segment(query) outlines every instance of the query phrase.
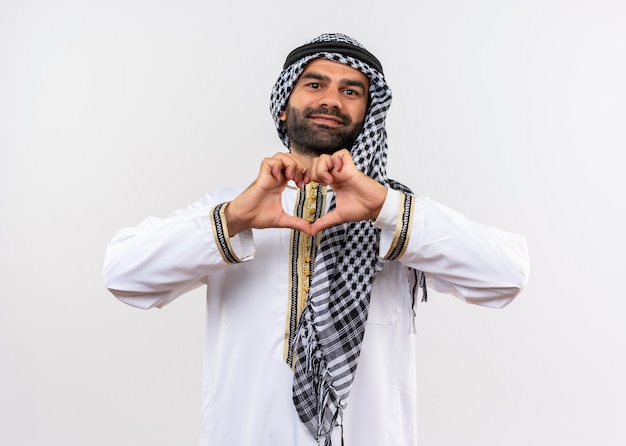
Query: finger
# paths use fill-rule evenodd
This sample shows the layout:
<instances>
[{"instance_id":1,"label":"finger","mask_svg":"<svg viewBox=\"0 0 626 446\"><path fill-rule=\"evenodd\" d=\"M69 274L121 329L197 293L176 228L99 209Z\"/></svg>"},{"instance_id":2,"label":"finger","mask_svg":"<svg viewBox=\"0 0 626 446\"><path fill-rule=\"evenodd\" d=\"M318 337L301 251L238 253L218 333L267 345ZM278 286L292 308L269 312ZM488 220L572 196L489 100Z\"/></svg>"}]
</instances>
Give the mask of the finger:
<instances>
[{"instance_id":1,"label":"finger","mask_svg":"<svg viewBox=\"0 0 626 446\"><path fill-rule=\"evenodd\" d=\"M297 163L292 157L287 154L283 153L277 153L272 157L267 159L268 165L271 166L271 172L273 176L279 180L287 179L288 180L293 180L298 167L297 168Z\"/></svg>"},{"instance_id":2,"label":"finger","mask_svg":"<svg viewBox=\"0 0 626 446\"><path fill-rule=\"evenodd\" d=\"M316 235L323 230L336 225L344 223L339 216L335 211L331 211L330 213L326 214L319 218L312 224L311 223L310 233L311 237Z\"/></svg>"},{"instance_id":3,"label":"finger","mask_svg":"<svg viewBox=\"0 0 626 446\"><path fill-rule=\"evenodd\" d=\"M310 178L307 177L311 176L307 173L307 168L303 168L301 172L299 170L294 180L299 188L303 188L304 186L310 182Z\"/></svg>"},{"instance_id":4,"label":"finger","mask_svg":"<svg viewBox=\"0 0 626 446\"><path fill-rule=\"evenodd\" d=\"M340 151L332 155L333 168L335 171L340 172L343 166L343 158L345 155L344 151Z\"/></svg>"},{"instance_id":5,"label":"finger","mask_svg":"<svg viewBox=\"0 0 626 446\"><path fill-rule=\"evenodd\" d=\"M356 167L354 161L350 153L347 149L343 149L334 153L332 157L334 165L334 169L339 172L346 166L352 166Z\"/></svg>"},{"instance_id":6,"label":"finger","mask_svg":"<svg viewBox=\"0 0 626 446\"><path fill-rule=\"evenodd\" d=\"M274 159L279 163L280 163L283 174L288 180L292 180L296 182L300 181L302 178L302 174L303 168L294 157L287 153L281 152L274 155Z\"/></svg>"},{"instance_id":7,"label":"finger","mask_svg":"<svg viewBox=\"0 0 626 446\"><path fill-rule=\"evenodd\" d=\"M267 158L263 160L261 169L260 174L268 174L277 179L280 180L282 179L282 170L277 161L273 158Z\"/></svg>"},{"instance_id":8,"label":"finger","mask_svg":"<svg viewBox=\"0 0 626 446\"><path fill-rule=\"evenodd\" d=\"M292 165L291 164L288 166L286 166L284 173L286 178L295 182L298 187L301 188L311 180L307 178L308 174L306 168L303 168L296 164Z\"/></svg>"},{"instance_id":9,"label":"finger","mask_svg":"<svg viewBox=\"0 0 626 446\"><path fill-rule=\"evenodd\" d=\"M311 175L311 179L322 185L332 184L333 180L332 170L334 169L334 163L330 155L322 155L314 159L312 169Z\"/></svg>"},{"instance_id":10,"label":"finger","mask_svg":"<svg viewBox=\"0 0 626 446\"><path fill-rule=\"evenodd\" d=\"M279 222L279 227L288 228L292 229L299 230L311 236L311 224L307 221L301 218L293 216L288 214L284 214L281 218Z\"/></svg>"}]
</instances>

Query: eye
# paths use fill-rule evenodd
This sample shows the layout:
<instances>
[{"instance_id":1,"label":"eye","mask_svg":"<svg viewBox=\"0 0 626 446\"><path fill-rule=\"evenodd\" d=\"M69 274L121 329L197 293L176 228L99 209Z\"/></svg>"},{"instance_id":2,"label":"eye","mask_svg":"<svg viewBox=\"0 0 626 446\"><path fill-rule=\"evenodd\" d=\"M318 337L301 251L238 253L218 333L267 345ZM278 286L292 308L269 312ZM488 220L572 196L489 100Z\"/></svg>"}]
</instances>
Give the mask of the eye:
<instances>
[{"instance_id":1,"label":"eye","mask_svg":"<svg viewBox=\"0 0 626 446\"><path fill-rule=\"evenodd\" d=\"M354 97L356 98L362 96L363 92L359 89L351 89L349 88L344 90L344 94L347 96Z\"/></svg>"},{"instance_id":2,"label":"eye","mask_svg":"<svg viewBox=\"0 0 626 446\"><path fill-rule=\"evenodd\" d=\"M313 89L317 89L320 88L320 84L316 82L312 82L306 85L308 86L308 87Z\"/></svg>"}]
</instances>

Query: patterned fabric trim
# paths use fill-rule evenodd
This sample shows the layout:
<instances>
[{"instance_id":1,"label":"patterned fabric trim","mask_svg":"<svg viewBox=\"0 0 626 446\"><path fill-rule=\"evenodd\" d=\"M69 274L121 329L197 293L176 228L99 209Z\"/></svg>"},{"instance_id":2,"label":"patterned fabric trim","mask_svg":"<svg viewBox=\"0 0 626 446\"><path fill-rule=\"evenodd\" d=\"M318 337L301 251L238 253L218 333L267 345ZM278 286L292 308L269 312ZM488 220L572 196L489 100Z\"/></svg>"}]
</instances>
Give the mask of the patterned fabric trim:
<instances>
[{"instance_id":1,"label":"patterned fabric trim","mask_svg":"<svg viewBox=\"0 0 626 446\"><path fill-rule=\"evenodd\" d=\"M210 211L212 231L219 251L224 261L231 264L242 263L242 261L234 252L230 243L230 239L227 226L225 223L225 218L224 211L229 202L225 202L217 205Z\"/></svg>"},{"instance_id":2,"label":"patterned fabric trim","mask_svg":"<svg viewBox=\"0 0 626 446\"><path fill-rule=\"evenodd\" d=\"M398 213L398 219L393 241L387 253L383 258L386 260L395 260L404 254L410 238L410 232L412 225L414 202L414 196L411 194L400 192L403 198L403 204Z\"/></svg>"},{"instance_id":3,"label":"patterned fabric trim","mask_svg":"<svg viewBox=\"0 0 626 446\"><path fill-rule=\"evenodd\" d=\"M299 231L292 230L290 240L289 277L289 293L283 352L283 358L289 366L293 368L293 347L302 311L307 304L319 241L319 236L311 237ZM326 198L326 189L312 182L303 189L298 190L294 215L307 219L311 223L321 216L325 208Z\"/></svg>"}]
</instances>

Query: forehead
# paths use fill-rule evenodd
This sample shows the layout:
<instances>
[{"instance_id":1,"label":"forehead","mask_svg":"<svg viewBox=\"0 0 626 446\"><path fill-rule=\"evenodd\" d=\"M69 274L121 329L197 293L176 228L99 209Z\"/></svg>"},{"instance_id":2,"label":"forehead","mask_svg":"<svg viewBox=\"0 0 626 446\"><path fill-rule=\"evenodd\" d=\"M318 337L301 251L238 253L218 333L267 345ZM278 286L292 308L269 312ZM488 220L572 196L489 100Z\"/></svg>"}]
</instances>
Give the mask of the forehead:
<instances>
[{"instance_id":1,"label":"forehead","mask_svg":"<svg viewBox=\"0 0 626 446\"><path fill-rule=\"evenodd\" d=\"M321 58L317 58L308 63L299 78L306 74L313 73L328 77L332 80L345 81L357 81L363 83L367 88L369 85L369 78L361 71L344 64L337 62Z\"/></svg>"}]
</instances>

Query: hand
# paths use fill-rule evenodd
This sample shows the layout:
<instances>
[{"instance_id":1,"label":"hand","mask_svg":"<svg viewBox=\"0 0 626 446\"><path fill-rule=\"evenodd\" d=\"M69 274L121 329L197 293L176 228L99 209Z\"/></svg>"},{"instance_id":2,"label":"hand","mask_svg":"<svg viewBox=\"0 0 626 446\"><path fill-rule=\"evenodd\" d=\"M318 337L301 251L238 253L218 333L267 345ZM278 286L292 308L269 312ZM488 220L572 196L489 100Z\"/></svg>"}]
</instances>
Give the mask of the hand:
<instances>
[{"instance_id":1,"label":"hand","mask_svg":"<svg viewBox=\"0 0 626 446\"><path fill-rule=\"evenodd\" d=\"M228 204L225 211L226 224L231 237L244 230L252 228L293 228L310 234L310 224L305 220L285 213L282 206L282 194L289 180L295 181L298 187L302 187L311 180L308 172L304 169L304 165L289 153L278 153L273 156L262 161L257 179L243 192Z\"/></svg>"},{"instance_id":2,"label":"hand","mask_svg":"<svg viewBox=\"0 0 626 446\"><path fill-rule=\"evenodd\" d=\"M310 174L311 180L323 185L333 186L336 196L336 206L334 210L315 221L311 226L310 234L314 235L329 227L347 222L359 221L377 218L385 200L387 192L387 188L358 170L348 150L343 149L331 155L323 155L314 159Z\"/></svg>"}]
</instances>

